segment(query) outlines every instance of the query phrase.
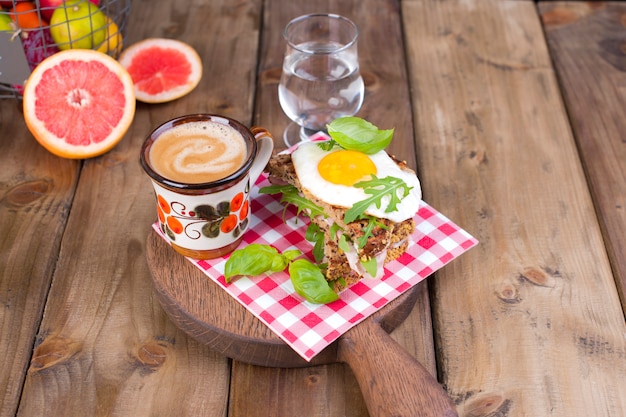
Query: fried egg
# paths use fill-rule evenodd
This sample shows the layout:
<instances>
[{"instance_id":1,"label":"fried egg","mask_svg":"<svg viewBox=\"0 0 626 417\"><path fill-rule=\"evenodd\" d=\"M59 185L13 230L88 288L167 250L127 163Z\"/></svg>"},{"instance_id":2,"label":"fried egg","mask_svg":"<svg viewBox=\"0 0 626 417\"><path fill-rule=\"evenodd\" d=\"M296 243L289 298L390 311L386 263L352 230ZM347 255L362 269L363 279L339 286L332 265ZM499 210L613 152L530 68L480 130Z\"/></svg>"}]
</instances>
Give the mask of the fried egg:
<instances>
[{"instance_id":1,"label":"fried egg","mask_svg":"<svg viewBox=\"0 0 626 417\"><path fill-rule=\"evenodd\" d=\"M403 198L394 211L385 213L390 200L388 195L383 197L379 209L372 203L364 213L380 218L385 218L397 223L413 217L418 210L421 197L421 187L417 177L413 171L401 169L389 156L384 150L371 155L356 151L346 150L336 146L329 151L324 150L318 146L318 142L304 142L292 154L292 160L302 188L320 200L328 204L349 209L356 203L370 197L362 188L354 187L356 182L372 179L372 174L379 178L394 177L403 180L411 189L409 195Z\"/></svg>"}]
</instances>

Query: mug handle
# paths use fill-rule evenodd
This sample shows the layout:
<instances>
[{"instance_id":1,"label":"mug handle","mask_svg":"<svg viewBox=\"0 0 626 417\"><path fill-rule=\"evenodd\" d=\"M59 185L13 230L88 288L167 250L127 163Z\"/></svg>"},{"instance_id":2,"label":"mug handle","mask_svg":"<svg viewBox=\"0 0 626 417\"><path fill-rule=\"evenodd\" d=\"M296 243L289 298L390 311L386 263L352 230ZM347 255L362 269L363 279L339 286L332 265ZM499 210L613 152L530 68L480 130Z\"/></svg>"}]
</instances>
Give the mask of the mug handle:
<instances>
[{"instance_id":1,"label":"mug handle","mask_svg":"<svg viewBox=\"0 0 626 417\"><path fill-rule=\"evenodd\" d=\"M253 125L250 130L257 141L257 152L255 160L250 170L250 178L251 184L254 184L264 169L273 153L274 141L272 134L267 129Z\"/></svg>"}]
</instances>

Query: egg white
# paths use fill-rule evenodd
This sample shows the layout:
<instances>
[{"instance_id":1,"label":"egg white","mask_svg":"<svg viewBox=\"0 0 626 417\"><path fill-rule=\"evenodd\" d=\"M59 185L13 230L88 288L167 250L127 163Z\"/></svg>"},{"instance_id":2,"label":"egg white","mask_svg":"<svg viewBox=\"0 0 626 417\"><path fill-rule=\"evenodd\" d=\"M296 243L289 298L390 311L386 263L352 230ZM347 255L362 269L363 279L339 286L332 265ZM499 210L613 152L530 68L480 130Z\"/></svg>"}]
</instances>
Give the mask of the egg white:
<instances>
[{"instance_id":1,"label":"egg white","mask_svg":"<svg viewBox=\"0 0 626 417\"><path fill-rule=\"evenodd\" d=\"M322 178L318 170L318 165L321 159L330 153L338 151L342 149L336 146L329 151L322 150L316 142L304 142L292 154L292 159L298 178L303 189L307 191L320 200L328 204L349 209L356 203L371 196L360 188L332 183ZM385 218L397 223L413 217L418 210L421 197L421 188L419 180L413 171L403 171L390 157L384 150L368 156L376 166L377 170L376 176L381 179L388 176L402 179L412 189L407 197L403 198L394 211L385 213L390 200L390 196L383 196L379 209L373 203L364 213L380 218Z\"/></svg>"}]
</instances>

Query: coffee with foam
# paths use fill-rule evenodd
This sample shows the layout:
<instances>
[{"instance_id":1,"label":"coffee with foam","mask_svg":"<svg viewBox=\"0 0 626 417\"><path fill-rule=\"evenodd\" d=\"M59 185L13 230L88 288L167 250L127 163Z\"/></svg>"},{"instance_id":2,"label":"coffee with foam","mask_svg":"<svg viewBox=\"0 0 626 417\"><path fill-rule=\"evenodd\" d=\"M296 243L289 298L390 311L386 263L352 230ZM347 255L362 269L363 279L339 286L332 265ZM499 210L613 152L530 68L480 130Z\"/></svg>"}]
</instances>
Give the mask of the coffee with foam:
<instances>
[{"instance_id":1,"label":"coffee with foam","mask_svg":"<svg viewBox=\"0 0 626 417\"><path fill-rule=\"evenodd\" d=\"M199 121L181 124L163 132L154 142L151 147L149 156L152 167L160 175L170 180L181 183L194 184L213 182L222 179L235 172L244 164L246 153L246 143L241 133L229 126L214 121Z\"/></svg>"}]
</instances>

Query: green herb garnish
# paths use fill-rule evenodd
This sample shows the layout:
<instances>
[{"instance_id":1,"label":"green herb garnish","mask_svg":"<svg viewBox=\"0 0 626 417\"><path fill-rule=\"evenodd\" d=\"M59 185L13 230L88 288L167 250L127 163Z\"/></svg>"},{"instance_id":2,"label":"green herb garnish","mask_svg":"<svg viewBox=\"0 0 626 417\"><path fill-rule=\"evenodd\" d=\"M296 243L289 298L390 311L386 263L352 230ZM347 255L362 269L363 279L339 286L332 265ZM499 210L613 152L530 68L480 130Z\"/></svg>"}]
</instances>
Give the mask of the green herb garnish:
<instances>
[{"instance_id":1,"label":"green herb garnish","mask_svg":"<svg viewBox=\"0 0 626 417\"><path fill-rule=\"evenodd\" d=\"M386 148L392 140L394 129L385 130L381 130L371 123L361 118L355 117L342 117L335 120L327 125L327 130L332 140L331 142L335 142L345 149L359 151L368 154L373 154ZM334 143L324 145L331 148Z\"/></svg>"},{"instance_id":2,"label":"green herb garnish","mask_svg":"<svg viewBox=\"0 0 626 417\"><path fill-rule=\"evenodd\" d=\"M363 235L357 239L357 242L359 249L363 249L365 246L369 237L373 236L373 231L376 226L378 226L384 229L389 228L385 224L380 221L380 219L373 216L368 216L362 215L359 217L364 219L369 220L365 228L366 229L362 229Z\"/></svg>"},{"instance_id":3,"label":"green herb garnish","mask_svg":"<svg viewBox=\"0 0 626 417\"><path fill-rule=\"evenodd\" d=\"M250 244L244 248L234 251L226 262L224 276L228 284L234 276L254 276L262 274L282 271L288 268L290 279L296 292L310 302L325 304L336 300L340 297L330 287L323 274L320 266L316 265L305 259L295 259L302 254L299 250L290 250L280 253L272 246L261 244Z\"/></svg>"},{"instance_id":4,"label":"green herb garnish","mask_svg":"<svg viewBox=\"0 0 626 417\"><path fill-rule=\"evenodd\" d=\"M360 262L361 264L368 273L373 277L375 277L377 272L377 262L376 258L373 257L368 260L365 261L361 260Z\"/></svg>"},{"instance_id":5,"label":"green herb garnish","mask_svg":"<svg viewBox=\"0 0 626 417\"><path fill-rule=\"evenodd\" d=\"M344 234L343 234L339 237L338 242L338 246L344 253L348 253L351 252L351 247L349 243L348 242L348 237Z\"/></svg>"},{"instance_id":6,"label":"green herb garnish","mask_svg":"<svg viewBox=\"0 0 626 417\"><path fill-rule=\"evenodd\" d=\"M254 276L269 272L276 272L283 271L291 261L302 254L300 250L292 250L286 251L282 254L278 253L277 249L269 245L257 244L250 244L244 248L234 251L226 262L224 274L225 280L228 284L232 277L244 275Z\"/></svg>"},{"instance_id":7,"label":"green herb garnish","mask_svg":"<svg viewBox=\"0 0 626 417\"><path fill-rule=\"evenodd\" d=\"M304 259L298 259L290 263L289 268L289 272L295 291L309 302L321 304L326 304L339 299L339 296L332 290L318 266Z\"/></svg>"},{"instance_id":8,"label":"green herb garnish","mask_svg":"<svg viewBox=\"0 0 626 417\"><path fill-rule=\"evenodd\" d=\"M315 222L311 222L307 228L305 235L306 240L314 243L313 252L314 257L317 262L321 262L324 257L324 233Z\"/></svg>"},{"instance_id":9,"label":"green herb garnish","mask_svg":"<svg viewBox=\"0 0 626 417\"><path fill-rule=\"evenodd\" d=\"M274 185L263 187L259 190L260 193L265 194L274 194L283 193L280 202L290 204L296 206L298 215L306 209L306 213L310 218L320 215L324 217L327 217L322 208L301 195L296 187L290 184L284 185Z\"/></svg>"},{"instance_id":10,"label":"green herb garnish","mask_svg":"<svg viewBox=\"0 0 626 417\"><path fill-rule=\"evenodd\" d=\"M389 195L390 199L385 211L387 213L397 210L397 205L401 200L409 195L410 191L413 187L409 187L403 180L395 177L391 177L379 178L372 174L373 179L359 182L353 185L358 188L363 188L365 193L371 196L354 204L351 208L346 211L344 218L344 222L349 223L355 220L364 214L368 207L373 204L380 209L383 197ZM398 191L402 193L401 198L398 194Z\"/></svg>"}]
</instances>

